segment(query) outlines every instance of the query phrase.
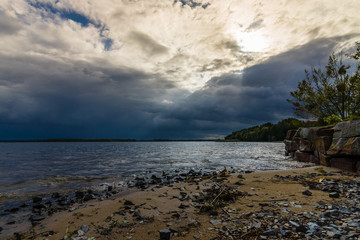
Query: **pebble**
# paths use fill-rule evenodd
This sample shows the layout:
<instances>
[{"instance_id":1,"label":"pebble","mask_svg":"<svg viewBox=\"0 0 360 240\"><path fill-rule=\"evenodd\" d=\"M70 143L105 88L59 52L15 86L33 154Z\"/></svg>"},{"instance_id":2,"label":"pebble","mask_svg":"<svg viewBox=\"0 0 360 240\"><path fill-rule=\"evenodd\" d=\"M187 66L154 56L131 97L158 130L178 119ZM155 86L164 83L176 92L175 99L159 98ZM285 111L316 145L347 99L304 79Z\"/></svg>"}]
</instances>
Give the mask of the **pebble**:
<instances>
[{"instance_id":1,"label":"pebble","mask_svg":"<svg viewBox=\"0 0 360 240\"><path fill-rule=\"evenodd\" d=\"M329 197L334 198L339 198L340 196L341 195L337 192L331 192L330 194L329 192Z\"/></svg>"},{"instance_id":2,"label":"pebble","mask_svg":"<svg viewBox=\"0 0 360 240\"><path fill-rule=\"evenodd\" d=\"M83 225L82 224L81 229L84 233L87 233L89 231L89 227L87 225Z\"/></svg>"},{"instance_id":3,"label":"pebble","mask_svg":"<svg viewBox=\"0 0 360 240\"><path fill-rule=\"evenodd\" d=\"M160 231L160 240L170 240L171 236L171 231L167 229L163 229L161 230Z\"/></svg>"},{"instance_id":4,"label":"pebble","mask_svg":"<svg viewBox=\"0 0 360 240\"><path fill-rule=\"evenodd\" d=\"M306 190L302 192L302 194L308 196L312 196L312 192L308 191L310 190Z\"/></svg>"}]
</instances>

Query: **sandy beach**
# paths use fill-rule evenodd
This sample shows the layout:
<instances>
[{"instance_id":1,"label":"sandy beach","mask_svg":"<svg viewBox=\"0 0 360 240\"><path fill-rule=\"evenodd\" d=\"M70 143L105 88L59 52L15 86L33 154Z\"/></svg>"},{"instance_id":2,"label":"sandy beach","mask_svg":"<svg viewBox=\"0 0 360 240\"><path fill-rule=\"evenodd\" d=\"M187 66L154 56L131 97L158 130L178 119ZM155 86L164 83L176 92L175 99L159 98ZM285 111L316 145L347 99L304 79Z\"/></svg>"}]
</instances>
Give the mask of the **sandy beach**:
<instances>
[{"instance_id":1,"label":"sandy beach","mask_svg":"<svg viewBox=\"0 0 360 240\"><path fill-rule=\"evenodd\" d=\"M328 206L336 206L349 199L347 192L336 189L320 189L319 186L328 187L327 181L335 181L339 186L339 181L359 183L360 178L352 174L342 172L337 169L322 167L310 167L298 169L281 171L269 171L240 174L228 174L224 172L215 176L194 178L186 182L160 187L152 186L145 190L134 189L119 193L103 201L89 201L83 204L76 204L68 211L58 212L42 221L25 234L17 236L23 239L131 239L137 240L150 239L163 239L259 239L276 238L293 239L302 238L309 233L309 221L301 220L305 214L315 217L329 210ZM359 230L347 230L352 234L358 234ZM335 192L340 192L338 196L330 196ZM332 235L331 231L324 234Z\"/></svg>"}]
</instances>

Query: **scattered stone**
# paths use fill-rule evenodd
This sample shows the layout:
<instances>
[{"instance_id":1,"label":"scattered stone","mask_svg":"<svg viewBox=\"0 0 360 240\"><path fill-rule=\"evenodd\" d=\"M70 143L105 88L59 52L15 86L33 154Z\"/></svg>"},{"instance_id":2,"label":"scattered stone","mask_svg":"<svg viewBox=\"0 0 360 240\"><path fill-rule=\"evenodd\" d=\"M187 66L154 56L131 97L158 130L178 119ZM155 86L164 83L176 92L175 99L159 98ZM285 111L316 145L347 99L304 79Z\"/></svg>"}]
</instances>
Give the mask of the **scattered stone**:
<instances>
[{"instance_id":1,"label":"scattered stone","mask_svg":"<svg viewBox=\"0 0 360 240\"><path fill-rule=\"evenodd\" d=\"M132 201L128 200L125 200L124 203L124 205L131 206L135 205Z\"/></svg>"},{"instance_id":2,"label":"scattered stone","mask_svg":"<svg viewBox=\"0 0 360 240\"><path fill-rule=\"evenodd\" d=\"M262 233L262 234L266 236L272 236L276 235L276 231L274 230L268 230Z\"/></svg>"},{"instance_id":3,"label":"scattered stone","mask_svg":"<svg viewBox=\"0 0 360 240\"><path fill-rule=\"evenodd\" d=\"M35 196L31 198L33 199L32 200L34 204L36 204L41 203L42 199L42 197L36 196Z\"/></svg>"},{"instance_id":4,"label":"scattered stone","mask_svg":"<svg viewBox=\"0 0 360 240\"><path fill-rule=\"evenodd\" d=\"M81 229L84 233L87 233L89 231L89 227L87 225L83 225L82 224Z\"/></svg>"},{"instance_id":5,"label":"scattered stone","mask_svg":"<svg viewBox=\"0 0 360 240\"><path fill-rule=\"evenodd\" d=\"M339 198L340 196L341 195L337 192L331 192L330 194L329 192L329 197L334 198Z\"/></svg>"},{"instance_id":6,"label":"scattered stone","mask_svg":"<svg viewBox=\"0 0 360 240\"><path fill-rule=\"evenodd\" d=\"M210 223L215 226L221 224L221 221L219 220L214 219L210 219Z\"/></svg>"},{"instance_id":7,"label":"scattered stone","mask_svg":"<svg viewBox=\"0 0 360 240\"><path fill-rule=\"evenodd\" d=\"M160 232L160 240L170 240L171 236L171 231L167 229L162 229Z\"/></svg>"},{"instance_id":8,"label":"scattered stone","mask_svg":"<svg viewBox=\"0 0 360 240\"><path fill-rule=\"evenodd\" d=\"M312 196L312 192L308 191L310 190L306 190L302 192L302 194L308 196Z\"/></svg>"},{"instance_id":9,"label":"scattered stone","mask_svg":"<svg viewBox=\"0 0 360 240\"><path fill-rule=\"evenodd\" d=\"M189 207L190 206L182 203L181 203L179 207L180 209L184 209Z\"/></svg>"},{"instance_id":10,"label":"scattered stone","mask_svg":"<svg viewBox=\"0 0 360 240\"><path fill-rule=\"evenodd\" d=\"M43 216L38 215L34 215L30 217L31 222L32 221L36 221L34 222L43 220L46 218Z\"/></svg>"}]
</instances>

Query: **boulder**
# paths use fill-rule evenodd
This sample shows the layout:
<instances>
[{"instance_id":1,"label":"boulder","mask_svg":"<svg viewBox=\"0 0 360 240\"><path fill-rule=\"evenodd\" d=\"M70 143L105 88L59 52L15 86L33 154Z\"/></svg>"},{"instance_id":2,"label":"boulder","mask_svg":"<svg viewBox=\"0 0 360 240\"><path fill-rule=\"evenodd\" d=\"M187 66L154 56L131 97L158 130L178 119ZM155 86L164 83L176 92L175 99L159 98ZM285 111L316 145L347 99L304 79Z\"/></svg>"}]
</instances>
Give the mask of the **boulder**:
<instances>
[{"instance_id":1,"label":"boulder","mask_svg":"<svg viewBox=\"0 0 360 240\"><path fill-rule=\"evenodd\" d=\"M301 128L299 133L300 137L300 138L304 139L308 139L311 129L312 128Z\"/></svg>"},{"instance_id":2,"label":"boulder","mask_svg":"<svg viewBox=\"0 0 360 240\"><path fill-rule=\"evenodd\" d=\"M334 128L334 133L333 137L336 138L348 138L360 136L360 120L355 120L351 121L346 121L338 123Z\"/></svg>"},{"instance_id":3,"label":"boulder","mask_svg":"<svg viewBox=\"0 0 360 240\"><path fill-rule=\"evenodd\" d=\"M341 151L347 140L347 138L333 138L333 139L332 143L330 147L326 153L327 155L334 156L339 156Z\"/></svg>"},{"instance_id":4,"label":"boulder","mask_svg":"<svg viewBox=\"0 0 360 240\"><path fill-rule=\"evenodd\" d=\"M356 170L356 168L357 162L352 159L346 158L331 158L330 161L330 166L336 168L337 168L348 171L355 172Z\"/></svg>"},{"instance_id":5,"label":"boulder","mask_svg":"<svg viewBox=\"0 0 360 240\"><path fill-rule=\"evenodd\" d=\"M288 130L286 135L286 139L289 140L291 140L295 135L297 131L297 129L290 129L292 130Z\"/></svg>"},{"instance_id":6,"label":"boulder","mask_svg":"<svg viewBox=\"0 0 360 240\"><path fill-rule=\"evenodd\" d=\"M330 136L320 136L318 137L313 139L312 143L314 144L315 148L319 153L323 153L325 154L326 152L330 147L332 143L332 137Z\"/></svg>"},{"instance_id":7,"label":"boulder","mask_svg":"<svg viewBox=\"0 0 360 240\"><path fill-rule=\"evenodd\" d=\"M360 137L351 137L353 138L349 138L343 146L340 153L342 155L347 155L355 157L360 157Z\"/></svg>"},{"instance_id":8,"label":"boulder","mask_svg":"<svg viewBox=\"0 0 360 240\"><path fill-rule=\"evenodd\" d=\"M313 144L308 140L306 139L301 139L300 142L299 150L302 152L313 152L314 150Z\"/></svg>"},{"instance_id":9,"label":"boulder","mask_svg":"<svg viewBox=\"0 0 360 240\"><path fill-rule=\"evenodd\" d=\"M319 160L319 164L326 166L328 166L329 168L330 164L330 156L327 155L323 153L318 152L317 155L317 156Z\"/></svg>"},{"instance_id":10,"label":"boulder","mask_svg":"<svg viewBox=\"0 0 360 240\"><path fill-rule=\"evenodd\" d=\"M335 139L334 137L332 144L327 152L328 155L335 156L346 156L359 157L360 155L360 137L354 137L350 138L341 138Z\"/></svg>"},{"instance_id":11,"label":"boulder","mask_svg":"<svg viewBox=\"0 0 360 240\"><path fill-rule=\"evenodd\" d=\"M293 140L294 141L288 140L284 140L285 146L285 150L290 153L293 152L297 151L299 149L299 145L298 145L297 141ZM300 140L299 141L300 143Z\"/></svg>"},{"instance_id":12,"label":"boulder","mask_svg":"<svg viewBox=\"0 0 360 240\"><path fill-rule=\"evenodd\" d=\"M304 162L319 163L319 161L316 157L316 156L311 153L306 152L296 151L295 154L295 158L297 161Z\"/></svg>"},{"instance_id":13,"label":"boulder","mask_svg":"<svg viewBox=\"0 0 360 240\"><path fill-rule=\"evenodd\" d=\"M356 166L356 173L359 174L360 174L360 161L357 161Z\"/></svg>"}]
</instances>

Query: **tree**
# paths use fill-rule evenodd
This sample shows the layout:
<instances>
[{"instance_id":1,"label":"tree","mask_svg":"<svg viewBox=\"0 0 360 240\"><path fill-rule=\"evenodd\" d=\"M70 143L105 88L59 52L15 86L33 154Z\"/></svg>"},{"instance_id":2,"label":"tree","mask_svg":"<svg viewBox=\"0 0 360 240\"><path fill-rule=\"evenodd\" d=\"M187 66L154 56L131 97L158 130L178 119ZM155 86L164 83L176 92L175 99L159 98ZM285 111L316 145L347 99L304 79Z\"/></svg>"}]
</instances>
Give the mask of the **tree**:
<instances>
[{"instance_id":1,"label":"tree","mask_svg":"<svg viewBox=\"0 0 360 240\"><path fill-rule=\"evenodd\" d=\"M314 68L312 67L310 71L305 70L305 79L298 83L298 86L296 90L290 93L293 99L288 99L287 101L293 104L296 115L307 118L311 117L320 120L331 115L339 116L343 119L345 119L352 115L360 115L360 42L356 42L357 47L356 52L352 55L346 55L353 63L355 60L355 69L351 67L351 65L344 63L342 57L338 57L334 53L329 57L329 61L324 70L320 68Z\"/></svg>"}]
</instances>

